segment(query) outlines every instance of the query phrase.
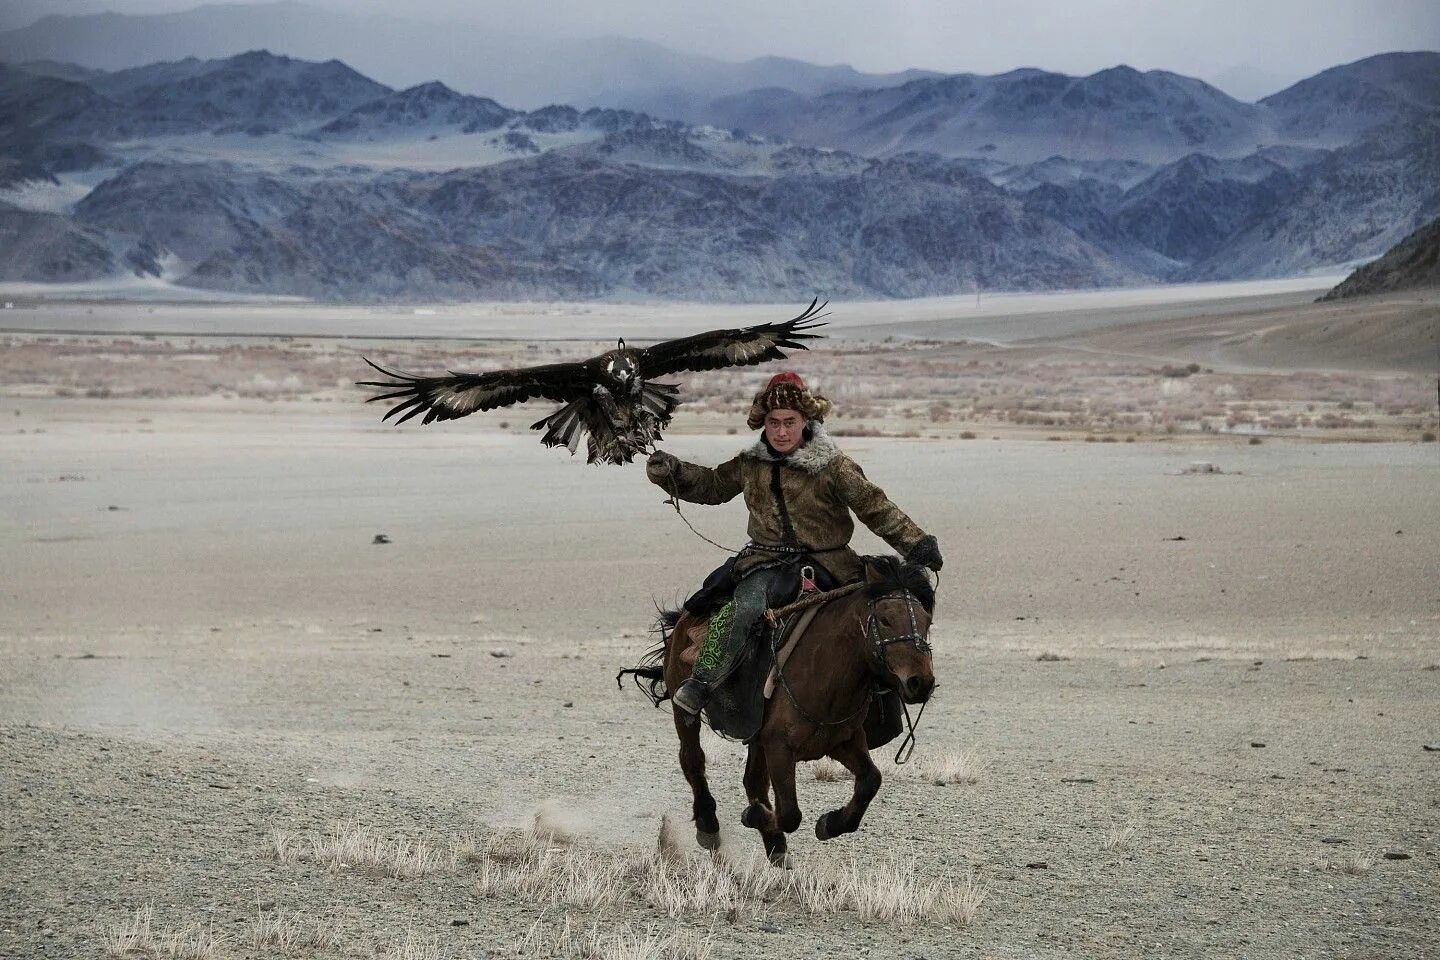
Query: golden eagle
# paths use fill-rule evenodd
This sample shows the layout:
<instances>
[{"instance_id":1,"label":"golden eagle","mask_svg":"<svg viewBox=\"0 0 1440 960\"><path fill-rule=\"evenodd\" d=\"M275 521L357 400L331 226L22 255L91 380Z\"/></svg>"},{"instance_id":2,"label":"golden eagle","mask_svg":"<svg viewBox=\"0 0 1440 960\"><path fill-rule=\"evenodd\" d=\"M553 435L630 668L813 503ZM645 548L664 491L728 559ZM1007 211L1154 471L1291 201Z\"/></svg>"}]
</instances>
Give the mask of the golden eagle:
<instances>
[{"instance_id":1,"label":"golden eagle","mask_svg":"<svg viewBox=\"0 0 1440 960\"><path fill-rule=\"evenodd\" d=\"M390 371L366 359L366 363L391 380L358 382L362 385L389 390L366 401L399 400L382 419L400 414L397 424L424 413L423 423L457 418L538 397L566 404L562 408L531 425L531 429L547 429L541 441L546 447L567 446L574 455L582 433L588 434L588 461L621 464L654 446L679 402L677 385L654 382L650 379L686 370L695 371L756 364L787 357L779 348L808 349L801 341L824 336L807 331L827 324L818 321L825 306L816 299L799 316L781 323L767 323L740 329L716 330L662 342L644 349L630 348L620 338L617 348L587 360L473 374L451 372L443 376L425 377Z\"/></svg>"}]
</instances>

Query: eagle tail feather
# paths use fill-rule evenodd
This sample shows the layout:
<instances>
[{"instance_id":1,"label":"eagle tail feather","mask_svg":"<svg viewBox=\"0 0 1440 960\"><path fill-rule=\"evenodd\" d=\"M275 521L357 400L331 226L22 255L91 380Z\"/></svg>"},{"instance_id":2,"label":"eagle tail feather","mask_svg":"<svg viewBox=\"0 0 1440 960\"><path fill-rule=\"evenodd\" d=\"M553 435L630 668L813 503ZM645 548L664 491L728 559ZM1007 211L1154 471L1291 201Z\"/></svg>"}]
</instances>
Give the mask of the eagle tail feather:
<instances>
[{"instance_id":1,"label":"eagle tail feather","mask_svg":"<svg viewBox=\"0 0 1440 960\"><path fill-rule=\"evenodd\" d=\"M568 448L572 455L577 452L581 434L584 432L583 408L589 397L583 397L573 400L558 410L531 425L531 430L547 429L541 441L544 446L551 447L564 446Z\"/></svg>"},{"instance_id":2,"label":"eagle tail feather","mask_svg":"<svg viewBox=\"0 0 1440 960\"><path fill-rule=\"evenodd\" d=\"M679 402L676 398L680 387L672 384L645 382L641 392L641 402L645 409L655 416L662 426L668 425L673 411Z\"/></svg>"}]
</instances>

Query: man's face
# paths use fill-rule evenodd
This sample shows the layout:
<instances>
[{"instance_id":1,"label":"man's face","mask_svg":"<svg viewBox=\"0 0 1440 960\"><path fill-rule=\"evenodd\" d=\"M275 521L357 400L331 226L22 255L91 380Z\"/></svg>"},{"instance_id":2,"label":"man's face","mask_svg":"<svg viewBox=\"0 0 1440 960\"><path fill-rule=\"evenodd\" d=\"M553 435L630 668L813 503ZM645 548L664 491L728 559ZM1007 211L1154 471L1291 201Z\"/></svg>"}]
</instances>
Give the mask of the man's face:
<instances>
[{"instance_id":1,"label":"man's face","mask_svg":"<svg viewBox=\"0 0 1440 960\"><path fill-rule=\"evenodd\" d=\"M776 409L766 415L764 428L766 438L773 449L781 455L789 455L803 443L803 432L806 422L805 418L797 411L788 409Z\"/></svg>"}]
</instances>

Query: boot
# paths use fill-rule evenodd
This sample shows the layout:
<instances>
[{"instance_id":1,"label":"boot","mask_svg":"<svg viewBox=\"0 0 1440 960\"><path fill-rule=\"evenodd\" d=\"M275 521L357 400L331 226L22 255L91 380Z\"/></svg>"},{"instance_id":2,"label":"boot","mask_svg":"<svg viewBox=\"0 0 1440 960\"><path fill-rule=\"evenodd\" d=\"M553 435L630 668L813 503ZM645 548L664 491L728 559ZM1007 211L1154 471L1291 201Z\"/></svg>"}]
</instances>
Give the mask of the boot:
<instances>
[{"instance_id":1,"label":"boot","mask_svg":"<svg viewBox=\"0 0 1440 960\"><path fill-rule=\"evenodd\" d=\"M673 703L681 709L692 715L698 715L705 705L710 693L709 684L702 680L692 677L682 683L673 696Z\"/></svg>"},{"instance_id":2,"label":"boot","mask_svg":"<svg viewBox=\"0 0 1440 960\"><path fill-rule=\"evenodd\" d=\"M772 569L763 569L752 573L738 584L732 599L715 615L714 632L707 637L691 676L674 693L673 702L681 709L692 715L698 715L709 699L715 685L724 684L746 653L752 627L766 606L769 587L780 574Z\"/></svg>"}]
</instances>

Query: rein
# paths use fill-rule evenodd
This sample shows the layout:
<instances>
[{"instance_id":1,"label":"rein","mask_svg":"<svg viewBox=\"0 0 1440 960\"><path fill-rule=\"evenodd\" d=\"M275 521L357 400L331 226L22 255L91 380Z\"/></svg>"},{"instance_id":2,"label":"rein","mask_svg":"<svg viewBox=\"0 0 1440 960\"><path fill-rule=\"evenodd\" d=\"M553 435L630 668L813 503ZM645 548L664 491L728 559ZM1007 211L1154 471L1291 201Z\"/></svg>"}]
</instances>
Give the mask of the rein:
<instances>
[{"instance_id":1,"label":"rein","mask_svg":"<svg viewBox=\"0 0 1440 960\"><path fill-rule=\"evenodd\" d=\"M678 496L672 492L671 498L665 502L673 506L677 515L696 536L708 543L730 554L737 554L739 551L716 542L698 531L683 514L680 509Z\"/></svg>"},{"instance_id":2,"label":"rein","mask_svg":"<svg viewBox=\"0 0 1440 960\"><path fill-rule=\"evenodd\" d=\"M680 507L680 499L678 495L678 485L674 482L674 475L666 476L667 488L671 495L670 499L662 502L672 505L677 515L696 536L708 543L730 554L739 554L738 550L718 543L698 531L682 513Z\"/></svg>"},{"instance_id":3,"label":"rein","mask_svg":"<svg viewBox=\"0 0 1440 960\"><path fill-rule=\"evenodd\" d=\"M819 734L820 728L844 725L851 722L870 706L873 695L873 686L867 686L864 696L856 709L844 717L834 720L825 720L811 715L801 706L788 681L779 654L777 643L784 633L785 621L776 622L771 616L772 611L766 610L766 618L777 628L771 631L771 651L777 677L795 709L803 719L817 727L811 738Z\"/></svg>"},{"instance_id":4,"label":"rein","mask_svg":"<svg viewBox=\"0 0 1440 960\"><path fill-rule=\"evenodd\" d=\"M815 605L845 596L861 589L867 585L863 581L845 585L828 591L806 593L794 602L777 609L767 609L764 614L768 622L775 627L780 627L782 620L794 613Z\"/></svg>"}]
</instances>

